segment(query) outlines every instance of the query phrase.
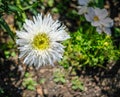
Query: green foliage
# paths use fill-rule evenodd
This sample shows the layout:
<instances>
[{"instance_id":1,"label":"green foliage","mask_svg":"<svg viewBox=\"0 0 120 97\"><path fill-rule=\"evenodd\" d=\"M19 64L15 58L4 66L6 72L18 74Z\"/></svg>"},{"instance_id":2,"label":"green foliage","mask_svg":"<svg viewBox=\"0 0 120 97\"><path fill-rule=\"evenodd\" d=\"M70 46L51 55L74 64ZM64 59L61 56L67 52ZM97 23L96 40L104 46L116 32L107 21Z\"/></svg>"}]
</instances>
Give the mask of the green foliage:
<instances>
[{"instance_id":1,"label":"green foliage","mask_svg":"<svg viewBox=\"0 0 120 97\"><path fill-rule=\"evenodd\" d=\"M66 72L62 69L56 69L54 73L53 74L54 79L53 80L57 83L65 84L66 82L66 76L70 73L68 72L70 71ZM79 79L77 76L75 78L74 76L70 82L72 86L71 86L73 90L84 90L84 88L83 84Z\"/></svg>"},{"instance_id":2,"label":"green foliage","mask_svg":"<svg viewBox=\"0 0 120 97\"><path fill-rule=\"evenodd\" d=\"M11 30L10 26L4 18L3 16L5 15L9 15L10 14L14 16L14 17L15 22L14 20L15 25L14 23L15 28L21 29L22 28L22 24L23 24L27 16L28 15L26 15L28 11L29 13L30 14L36 14L39 12L35 9L37 9L39 2L39 0L0 0L0 25L1 29L5 32L7 32L8 36L10 36L13 41L15 41L15 33ZM2 50L5 56L5 58L9 58L9 57L17 55L14 53L16 52L11 50L14 48L13 45L10 44L6 42L5 43L1 43L0 45L1 45L0 49ZM13 43L14 45L15 47L15 42ZM36 2L33 2L34 1Z\"/></svg>"},{"instance_id":3,"label":"green foliage","mask_svg":"<svg viewBox=\"0 0 120 97\"><path fill-rule=\"evenodd\" d=\"M8 58L12 56L12 57L16 56L15 52L14 51L12 52L8 51L4 51L5 57Z\"/></svg>"},{"instance_id":4,"label":"green foliage","mask_svg":"<svg viewBox=\"0 0 120 97\"><path fill-rule=\"evenodd\" d=\"M35 90L35 86L37 85L36 81L33 80L31 75L27 72L26 71L25 77L23 81L22 85L29 90Z\"/></svg>"},{"instance_id":5,"label":"green foliage","mask_svg":"<svg viewBox=\"0 0 120 97\"><path fill-rule=\"evenodd\" d=\"M66 17L71 19L75 19L79 17L78 12L77 11L73 9L74 10L70 10L66 13Z\"/></svg>"},{"instance_id":6,"label":"green foliage","mask_svg":"<svg viewBox=\"0 0 120 97\"><path fill-rule=\"evenodd\" d=\"M95 2L96 7L103 8L104 6L104 0L93 0L94 4Z\"/></svg>"},{"instance_id":7,"label":"green foliage","mask_svg":"<svg viewBox=\"0 0 120 97\"><path fill-rule=\"evenodd\" d=\"M115 27L115 32L113 36L115 37L113 38L119 39L120 35L120 28Z\"/></svg>"},{"instance_id":8,"label":"green foliage","mask_svg":"<svg viewBox=\"0 0 120 97\"><path fill-rule=\"evenodd\" d=\"M119 50L120 50L120 28L115 27L114 30L115 31L113 35L112 35L114 39L114 44L116 45ZM120 53L120 52L119 51L119 53Z\"/></svg>"},{"instance_id":9,"label":"green foliage","mask_svg":"<svg viewBox=\"0 0 120 97\"><path fill-rule=\"evenodd\" d=\"M90 0L89 4L87 5L90 7L95 7L104 8L104 0Z\"/></svg>"},{"instance_id":10,"label":"green foliage","mask_svg":"<svg viewBox=\"0 0 120 97\"><path fill-rule=\"evenodd\" d=\"M32 14L36 14L39 12L35 9L37 9L38 5L40 2L41 1L35 0L35 2L34 2L30 0L0 0L0 7L1 5L0 9L0 25L3 26L8 33L11 37L13 40L14 38L13 33L9 28L8 24L6 23L4 19L1 18L5 13L8 14L13 14L15 15L14 20L15 18L15 25L21 29L21 26L24 22L26 18L27 17L26 12L27 11L31 12Z\"/></svg>"},{"instance_id":11,"label":"green foliage","mask_svg":"<svg viewBox=\"0 0 120 97\"><path fill-rule=\"evenodd\" d=\"M0 18L0 26L9 34L7 35L11 35L10 36L13 40L14 42L14 34L11 30L10 28L6 22L3 18Z\"/></svg>"},{"instance_id":12,"label":"green foliage","mask_svg":"<svg viewBox=\"0 0 120 97\"><path fill-rule=\"evenodd\" d=\"M54 80L56 83L60 83L64 84L66 81L65 76L65 72L62 70L58 69L54 72L53 77L54 75Z\"/></svg>"},{"instance_id":13,"label":"green foliage","mask_svg":"<svg viewBox=\"0 0 120 97\"><path fill-rule=\"evenodd\" d=\"M71 39L63 43L66 47L66 52L64 53L63 60L59 63L66 68L68 68L72 66L75 69L79 69L81 67L89 66L93 67L97 66L104 67L104 63L106 62L109 63L117 60L119 55L119 51L117 50L113 44L113 41L110 36L109 36L102 34L98 34L93 27L88 27L87 25L88 28L86 29L81 27L77 32L73 33L71 33Z\"/></svg>"},{"instance_id":14,"label":"green foliage","mask_svg":"<svg viewBox=\"0 0 120 97\"><path fill-rule=\"evenodd\" d=\"M15 51L11 50L11 49L15 48L14 42L10 40L8 41L10 42L1 44L1 49L3 52L5 56L5 58L13 57L17 56L16 55Z\"/></svg>"},{"instance_id":15,"label":"green foliage","mask_svg":"<svg viewBox=\"0 0 120 97\"><path fill-rule=\"evenodd\" d=\"M54 0L48 0L48 5L51 7L53 7L54 3Z\"/></svg>"},{"instance_id":16,"label":"green foliage","mask_svg":"<svg viewBox=\"0 0 120 97\"><path fill-rule=\"evenodd\" d=\"M3 94L4 92L4 91L0 86L0 94Z\"/></svg>"},{"instance_id":17,"label":"green foliage","mask_svg":"<svg viewBox=\"0 0 120 97\"><path fill-rule=\"evenodd\" d=\"M45 78L41 78L39 82L40 84L44 84L46 80Z\"/></svg>"},{"instance_id":18,"label":"green foliage","mask_svg":"<svg viewBox=\"0 0 120 97\"><path fill-rule=\"evenodd\" d=\"M84 90L84 86L82 82L81 82L77 76L73 78L71 82L72 84L72 89L75 90L82 90L83 91Z\"/></svg>"}]
</instances>

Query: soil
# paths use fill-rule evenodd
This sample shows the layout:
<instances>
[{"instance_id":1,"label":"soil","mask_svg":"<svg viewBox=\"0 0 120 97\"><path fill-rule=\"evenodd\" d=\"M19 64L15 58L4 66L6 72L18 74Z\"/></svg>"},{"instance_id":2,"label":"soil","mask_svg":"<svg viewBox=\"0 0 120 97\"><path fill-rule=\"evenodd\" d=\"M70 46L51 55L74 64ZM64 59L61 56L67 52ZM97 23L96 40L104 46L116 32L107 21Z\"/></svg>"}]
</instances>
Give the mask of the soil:
<instances>
[{"instance_id":1,"label":"soil","mask_svg":"<svg viewBox=\"0 0 120 97\"><path fill-rule=\"evenodd\" d=\"M0 97L120 97L120 60L116 62L110 63L112 64L107 64L107 70L103 68L88 67L85 69L78 70L76 74L66 74L67 70L66 70L57 63L56 62L54 67L50 66L44 66L37 70L36 69L32 67L28 67L24 64L23 64L21 60L18 60L18 55L14 56L16 57L5 58L5 56L1 48L0 51ZM118 2L115 6L113 3L114 0L106 0L105 7L106 8L110 11L111 17L116 18L120 18L119 15L119 10L120 10L119 6L120 2ZM35 86L35 90L30 90L24 87L23 87L22 83L25 78L25 76L24 78L25 72L28 72L32 75L32 79L36 81L37 85ZM77 90L72 90L71 79L76 76L78 76L80 81L83 82L84 86L84 90L83 91ZM55 82L53 74L56 70L56 69L60 69L61 72L62 70L64 74L66 79L67 80L65 84ZM10 38L8 36L5 32L1 30L0 33L0 45L8 42ZM78 25L77 21L73 20L65 19L65 24L68 26L69 30L73 31L77 28L72 28L72 25ZM9 25L13 26L14 22L13 15L8 15L10 16L5 17ZM120 20L120 19L116 19L115 22L115 26L119 27L120 21L117 20ZM66 17L62 17L62 15L58 14L54 16L55 18L60 17L62 20ZM40 83L40 79L45 79L44 83Z\"/></svg>"},{"instance_id":2,"label":"soil","mask_svg":"<svg viewBox=\"0 0 120 97\"><path fill-rule=\"evenodd\" d=\"M63 68L58 65L57 65L53 67L49 66L45 67L42 67L38 70L33 69L35 68L30 67L26 69L25 70L26 66L24 65L17 65L15 61L17 59L13 60L14 59L8 60L2 60L2 58L1 57L1 61L3 65L0 65L0 87L5 90L3 94L0 94L0 97L119 97L120 95L120 64L119 66L120 61L115 64L109 64L110 69L106 70L101 68L89 68L85 70L77 71L77 75L79 76L80 82L81 80L84 84L85 89L82 91L74 90L71 88L71 84L70 82L72 77L74 77L74 75L66 75L67 81L65 84L58 83L54 82L53 78L53 72L57 69L63 70ZM27 89L22 86L23 77L26 70L31 74L32 74L32 78L38 83L35 90L33 91ZM44 78L45 80L45 82L43 83L39 83L39 80ZM66 70L63 71L66 72Z\"/></svg>"}]
</instances>

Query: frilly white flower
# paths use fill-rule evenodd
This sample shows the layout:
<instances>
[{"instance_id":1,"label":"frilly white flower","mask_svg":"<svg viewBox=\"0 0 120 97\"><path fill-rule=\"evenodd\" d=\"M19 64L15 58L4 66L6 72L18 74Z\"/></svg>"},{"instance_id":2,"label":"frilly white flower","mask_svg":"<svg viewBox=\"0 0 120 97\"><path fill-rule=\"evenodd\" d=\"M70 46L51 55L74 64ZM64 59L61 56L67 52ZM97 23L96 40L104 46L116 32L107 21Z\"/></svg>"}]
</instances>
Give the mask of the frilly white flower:
<instances>
[{"instance_id":1,"label":"frilly white flower","mask_svg":"<svg viewBox=\"0 0 120 97\"><path fill-rule=\"evenodd\" d=\"M19 58L23 58L24 60L23 62L28 65L34 65L35 67L39 67L43 65L49 65L47 64L54 65L55 60L56 61L59 61L61 59L64 52L64 46L59 42L61 42L71 37L66 33L65 28L65 26L61 25L58 20L56 21L53 20L50 14L47 15L43 17L42 14L38 14L38 16L34 17L33 16L33 21L27 19L24 24L23 26L23 30L15 32L18 38L17 38L16 42L19 47L17 48L21 51L20 52Z\"/></svg>"}]
</instances>

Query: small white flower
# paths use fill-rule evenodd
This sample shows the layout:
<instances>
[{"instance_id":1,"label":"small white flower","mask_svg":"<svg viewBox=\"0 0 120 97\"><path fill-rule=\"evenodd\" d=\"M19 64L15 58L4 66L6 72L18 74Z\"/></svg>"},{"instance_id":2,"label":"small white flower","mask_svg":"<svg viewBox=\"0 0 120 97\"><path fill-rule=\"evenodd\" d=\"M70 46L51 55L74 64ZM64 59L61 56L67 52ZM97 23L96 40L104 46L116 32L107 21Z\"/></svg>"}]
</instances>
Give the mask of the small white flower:
<instances>
[{"instance_id":1,"label":"small white flower","mask_svg":"<svg viewBox=\"0 0 120 97\"><path fill-rule=\"evenodd\" d=\"M100 33L104 32L108 35L111 35L111 31L110 27L98 26L96 29L99 34L102 34Z\"/></svg>"},{"instance_id":2,"label":"small white flower","mask_svg":"<svg viewBox=\"0 0 120 97\"><path fill-rule=\"evenodd\" d=\"M80 6L78 7L79 11L78 13L81 15L87 13L88 11L88 7L86 6Z\"/></svg>"},{"instance_id":3,"label":"small white flower","mask_svg":"<svg viewBox=\"0 0 120 97\"><path fill-rule=\"evenodd\" d=\"M34 65L35 67L39 67L43 65L49 65L47 64L53 65L55 61L57 61L61 59L64 52L64 46L59 42L61 42L71 37L66 33L65 28L65 26L61 25L58 20L56 21L54 21L50 15L50 14L46 16L43 17L42 14L38 14L38 16L34 17L33 16L33 21L29 20L26 20L23 26L23 30L19 31L16 32L18 38L17 38L16 42L19 47L17 48L21 51L20 52L19 58L23 58L24 59L24 63L28 65Z\"/></svg>"},{"instance_id":4,"label":"small white flower","mask_svg":"<svg viewBox=\"0 0 120 97\"><path fill-rule=\"evenodd\" d=\"M90 22L92 22L90 23L94 26L101 26L102 25L106 27L111 27L113 24L113 20L112 19L108 17L108 13L106 9L102 9L96 8L95 9L90 7L88 10L88 13L86 14L85 15L86 20Z\"/></svg>"},{"instance_id":5,"label":"small white flower","mask_svg":"<svg viewBox=\"0 0 120 97\"><path fill-rule=\"evenodd\" d=\"M87 6L90 1L91 0L78 0L78 4L83 6Z\"/></svg>"},{"instance_id":6,"label":"small white flower","mask_svg":"<svg viewBox=\"0 0 120 97\"><path fill-rule=\"evenodd\" d=\"M88 3L91 1L89 0L78 0L78 4L81 6L78 6L79 12L80 15L84 14L88 12Z\"/></svg>"}]
</instances>

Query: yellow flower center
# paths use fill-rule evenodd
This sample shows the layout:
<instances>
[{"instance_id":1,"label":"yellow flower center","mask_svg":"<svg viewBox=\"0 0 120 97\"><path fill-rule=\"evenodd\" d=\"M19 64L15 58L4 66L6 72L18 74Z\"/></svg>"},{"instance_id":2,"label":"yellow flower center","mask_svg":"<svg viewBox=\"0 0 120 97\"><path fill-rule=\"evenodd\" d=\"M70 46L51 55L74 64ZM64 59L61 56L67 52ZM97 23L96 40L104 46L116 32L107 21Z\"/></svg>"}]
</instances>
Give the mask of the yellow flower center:
<instances>
[{"instance_id":1,"label":"yellow flower center","mask_svg":"<svg viewBox=\"0 0 120 97\"><path fill-rule=\"evenodd\" d=\"M32 46L36 49L40 50L44 50L48 48L50 43L50 40L47 34L45 33L40 33L36 35L35 35L32 42Z\"/></svg>"},{"instance_id":2,"label":"yellow flower center","mask_svg":"<svg viewBox=\"0 0 120 97\"><path fill-rule=\"evenodd\" d=\"M98 16L94 16L93 20L95 21L99 21L99 17Z\"/></svg>"}]
</instances>

